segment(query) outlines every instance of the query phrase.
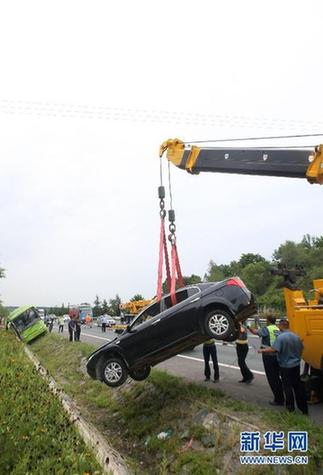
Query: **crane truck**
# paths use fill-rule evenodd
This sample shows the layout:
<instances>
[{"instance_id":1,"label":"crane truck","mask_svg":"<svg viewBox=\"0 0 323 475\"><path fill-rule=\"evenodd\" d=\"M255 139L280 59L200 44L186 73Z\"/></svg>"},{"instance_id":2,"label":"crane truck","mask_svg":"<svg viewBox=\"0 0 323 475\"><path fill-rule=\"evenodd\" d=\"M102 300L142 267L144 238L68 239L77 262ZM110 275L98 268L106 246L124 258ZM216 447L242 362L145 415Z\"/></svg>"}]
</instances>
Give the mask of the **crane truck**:
<instances>
[{"instance_id":1,"label":"crane truck","mask_svg":"<svg viewBox=\"0 0 323 475\"><path fill-rule=\"evenodd\" d=\"M122 323L118 323L113 326L114 333L123 333L127 327L134 317L138 315L138 313L153 302L153 300L139 299L141 300L133 300L120 304L119 308L122 315Z\"/></svg>"},{"instance_id":2,"label":"crane truck","mask_svg":"<svg viewBox=\"0 0 323 475\"><path fill-rule=\"evenodd\" d=\"M237 174L295 178L307 179L310 184L323 184L323 145L312 147L288 147L284 148L276 147L249 147L245 148L231 147L207 147L188 144L178 139L168 139L160 145L160 158L166 153L167 160L177 167L193 174L204 172L233 173ZM320 373L321 383L323 388L323 279L317 279L313 281L313 299L306 301L302 290L297 287L294 276L300 275L297 271L280 270L275 274L284 276L284 295L287 314L291 330L300 336L304 345L303 360Z\"/></svg>"}]
</instances>

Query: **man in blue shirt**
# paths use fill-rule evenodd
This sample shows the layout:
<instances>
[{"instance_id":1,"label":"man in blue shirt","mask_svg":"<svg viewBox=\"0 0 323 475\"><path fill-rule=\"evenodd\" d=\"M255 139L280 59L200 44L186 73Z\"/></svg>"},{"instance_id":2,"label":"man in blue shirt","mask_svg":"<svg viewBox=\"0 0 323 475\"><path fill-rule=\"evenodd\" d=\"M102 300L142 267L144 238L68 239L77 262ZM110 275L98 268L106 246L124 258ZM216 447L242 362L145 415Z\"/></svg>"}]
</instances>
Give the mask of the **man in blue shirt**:
<instances>
[{"instance_id":1,"label":"man in blue shirt","mask_svg":"<svg viewBox=\"0 0 323 475\"><path fill-rule=\"evenodd\" d=\"M282 382L280 375L280 369L276 353L271 352L262 354L263 363L267 379L274 396L274 401L268 403L275 406L284 406L284 396ZM253 334L261 337L261 348L263 349L272 347L279 333L279 329L276 325L276 319L272 314L267 316L266 326L255 329L248 326L248 330Z\"/></svg>"},{"instance_id":2,"label":"man in blue shirt","mask_svg":"<svg viewBox=\"0 0 323 475\"><path fill-rule=\"evenodd\" d=\"M295 398L297 406L304 414L308 414L308 408L304 385L300 378L300 369L301 357L303 349L303 344L299 336L293 333L289 329L289 324L287 320L280 320L279 325L280 333L271 347L257 350L261 353L266 353L277 352L277 356L281 374L286 403L286 408L291 412L295 411Z\"/></svg>"}]
</instances>

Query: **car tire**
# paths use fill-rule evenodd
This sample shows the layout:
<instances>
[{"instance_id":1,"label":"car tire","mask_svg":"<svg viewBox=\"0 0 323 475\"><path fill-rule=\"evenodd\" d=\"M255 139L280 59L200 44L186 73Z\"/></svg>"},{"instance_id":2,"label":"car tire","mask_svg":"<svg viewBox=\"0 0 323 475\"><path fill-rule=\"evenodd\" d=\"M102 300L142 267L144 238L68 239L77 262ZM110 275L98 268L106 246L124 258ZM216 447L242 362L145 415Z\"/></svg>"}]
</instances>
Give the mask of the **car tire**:
<instances>
[{"instance_id":1,"label":"car tire","mask_svg":"<svg viewBox=\"0 0 323 475\"><path fill-rule=\"evenodd\" d=\"M231 317L229 313L224 310L220 309L213 309L207 313L205 320L205 329L207 334L212 338L219 340L225 340L235 333L236 329L233 318Z\"/></svg>"},{"instance_id":2,"label":"car tire","mask_svg":"<svg viewBox=\"0 0 323 475\"><path fill-rule=\"evenodd\" d=\"M111 387L116 387L122 385L126 380L128 375L128 371L124 362L121 358L115 357L111 357L103 363L102 370L102 379L105 384Z\"/></svg>"},{"instance_id":3,"label":"car tire","mask_svg":"<svg viewBox=\"0 0 323 475\"><path fill-rule=\"evenodd\" d=\"M151 370L150 366L144 366L144 367L133 370L129 372L130 377L136 381L142 381L146 379L149 375Z\"/></svg>"}]
</instances>

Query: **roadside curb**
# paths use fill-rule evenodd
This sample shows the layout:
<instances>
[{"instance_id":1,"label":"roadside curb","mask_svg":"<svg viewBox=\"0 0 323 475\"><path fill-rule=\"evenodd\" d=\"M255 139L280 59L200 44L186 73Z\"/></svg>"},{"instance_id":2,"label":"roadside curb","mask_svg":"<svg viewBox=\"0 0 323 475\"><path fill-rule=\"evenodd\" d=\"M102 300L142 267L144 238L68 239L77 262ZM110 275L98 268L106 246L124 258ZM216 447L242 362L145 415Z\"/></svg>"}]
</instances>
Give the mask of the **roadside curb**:
<instances>
[{"instance_id":1,"label":"roadside curb","mask_svg":"<svg viewBox=\"0 0 323 475\"><path fill-rule=\"evenodd\" d=\"M49 374L47 370L41 365L37 357L24 345L24 350L28 357L32 362L39 373L46 381L50 389L60 400L64 409L68 414L70 420L76 427L81 437L85 443L92 451L105 474L122 475L131 475L131 473L127 467L125 462L119 453L110 446L102 435L92 424L88 422L82 417L79 409L76 405L72 398L70 398Z\"/></svg>"}]
</instances>

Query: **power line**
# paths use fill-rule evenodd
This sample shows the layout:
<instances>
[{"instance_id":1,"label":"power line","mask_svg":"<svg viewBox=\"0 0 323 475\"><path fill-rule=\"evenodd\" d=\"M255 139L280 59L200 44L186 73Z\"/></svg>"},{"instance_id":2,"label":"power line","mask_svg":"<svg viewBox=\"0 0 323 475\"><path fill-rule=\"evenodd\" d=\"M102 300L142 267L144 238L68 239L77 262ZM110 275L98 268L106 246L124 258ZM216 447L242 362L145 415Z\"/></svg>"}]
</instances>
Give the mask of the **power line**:
<instances>
[{"instance_id":1,"label":"power line","mask_svg":"<svg viewBox=\"0 0 323 475\"><path fill-rule=\"evenodd\" d=\"M194 126L210 127L214 126L221 127L264 127L267 129L285 129L292 130L296 128L298 131L305 128L315 129L323 127L323 122L316 122L300 120L300 121L295 120L252 117L247 117L236 115L224 115L195 112L192 113L188 112L159 110L137 109L90 105L79 105L34 101L0 100L0 110L8 114L16 114L55 117L86 119L139 122L148 122L154 124L172 124ZM219 139L218 141L228 141L231 139ZM190 143L200 143L204 141L193 141ZM241 140L247 140L250 138L244 138Z\"/></svg>"}]
</instances>

